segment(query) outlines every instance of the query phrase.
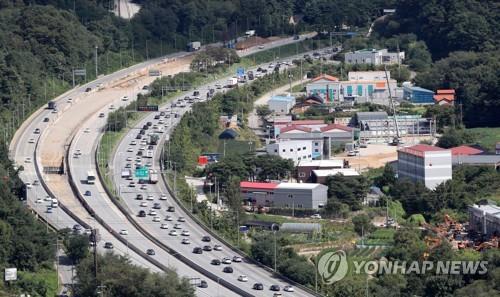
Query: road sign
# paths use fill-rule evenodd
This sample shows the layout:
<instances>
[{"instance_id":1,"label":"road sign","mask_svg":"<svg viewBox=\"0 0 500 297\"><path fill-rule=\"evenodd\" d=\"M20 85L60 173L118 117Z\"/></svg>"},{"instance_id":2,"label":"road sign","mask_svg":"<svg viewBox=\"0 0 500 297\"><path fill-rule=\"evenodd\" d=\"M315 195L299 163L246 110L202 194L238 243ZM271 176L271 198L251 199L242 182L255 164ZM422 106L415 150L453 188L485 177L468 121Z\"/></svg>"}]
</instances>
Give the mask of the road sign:
<instances>
[{"instance_id":1,"label":"road sign","mask_svg":"<svg viewBox=\"0 0 500 297\"><path fill-rule=\"evenodd\" d=\"M244 76L245 72L245 69L243 67L239 67L238 69L237 67L237 76L240 77Z\"/></svg>"},{"instance_id":2,"label":"road sign","mask_svg":"<svg viewBox=\"0 0 500 297\"><path fill-rule=\"evenodd\" d=\"M86 76L86 69L74 69L73 71L75 76Z\"/></svg>"},{"instance_id":3,"label":"road sign","mask_svg":"<svg viewBox=\"0 0 500 297\"><path fill-rule=\"evenodd\" d=\"M137 106L137 111L141 111L150 112L158 111L159 109L158 105L145 105L141 106Z\"/></svg>"},{"instance_id":4,"label":"road sign","mask_svg":"<svg viewBox=\"0 0 500 297\"><path fill-rule=\"evenodd\" d=\"M13 281L17 280L17 268L5 268L5 281Z\"/></svg>"},{"instance_id":5,"label":"road sign","mask_svg":"<svg viewBox=\"0 0 500 297\"><path fill-rule=\"evenodd\" d=\"M142 167L135 170L135 177L140 178L147 178L149 174L149 172L148 168L144 167Z\"/></svg>"}]
</instances>

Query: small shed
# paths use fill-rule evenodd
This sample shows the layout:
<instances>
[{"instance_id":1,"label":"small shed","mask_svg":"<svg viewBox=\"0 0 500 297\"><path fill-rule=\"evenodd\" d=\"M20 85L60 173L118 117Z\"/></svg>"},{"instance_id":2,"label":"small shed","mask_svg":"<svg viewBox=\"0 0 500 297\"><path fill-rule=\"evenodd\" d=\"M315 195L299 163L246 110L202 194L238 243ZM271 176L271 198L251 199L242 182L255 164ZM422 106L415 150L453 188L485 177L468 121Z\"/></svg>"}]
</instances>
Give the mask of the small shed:
<instances>
[{"instance_id":1,"label":"small shed","mask_svg":"<svg viewBox=\"0 0 500 297\"><path fill-rule=\"evenodd\" d=\"M232 140L236 139L239 135L234 129L226 129L219 135L219 139L227 139Z\"/></svg>"}]
</instances>

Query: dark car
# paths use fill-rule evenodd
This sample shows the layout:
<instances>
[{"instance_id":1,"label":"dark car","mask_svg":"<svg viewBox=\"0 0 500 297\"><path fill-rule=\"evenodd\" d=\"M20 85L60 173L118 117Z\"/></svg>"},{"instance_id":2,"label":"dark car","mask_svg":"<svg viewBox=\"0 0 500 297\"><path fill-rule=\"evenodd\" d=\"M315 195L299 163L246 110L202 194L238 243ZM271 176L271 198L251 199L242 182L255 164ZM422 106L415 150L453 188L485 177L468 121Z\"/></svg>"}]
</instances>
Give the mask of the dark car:
<instances>
[{"instance_id":1,"label":"dark car","mask_svg":"<svg viewBox=\"0 0 500 297\"><path fill-rule=\"evenodd\" d=\"M152 122L147 122L146 125L148 126L152 126ZM159 115L158 118L159 120ZM156 117L156 116L155 115L155 117Z\"/></svg>"},{"instance_id":2,"label":"dark car","mask_svg":"<svg viewBox=\"0 0 500 297\"><path fill-rule=\"evenodd\" d=\"M100 113L99 116L99 118L104 118L105 116L105 114L104 113Z\"/></svg>"},{"instance_id":3,"label":"dark car","mask_svg":"<svg viewBox=\"0 0 500 297\"><path fill-rule=\"evenodd\" d=\"M223 268L223 272L228 273L233 273L233 268L229 266L227 266Z\"/></svg>"},{"instance_id":4,"label":"dark car","mask_svg":"<svg viewBox=\"0 0 500 297\"><path fill-rule=\"evenodd\" d=\"M299 35L295 35L293 39L294 40L299 40L300 38L300 36Z\"/></svg>"},{"instance_id":5,"label":"dark car","mask_svg":"<svg viewBox=\"0 0 500 297\"><path fill-rule=\"evenodd\" d=\"M278 285L271 285L270 288L271 291L280 291L280 286Z\"/></svg>"},{"instance_id":6,"label":"dark car","mask_svg":"<svg viewBox=\"0 0 500 297\"><path fill-rule=\"evenodd\" d=\"M114 248L113 243L109 242L106 242L104 246L104 248L108 249L112 249Z\"/></svg>"},{"instance_id":7,"label":"dark car","mask_svg":"<svg viewBox=\"0 0 500 297\"><path fill-rule=\"evenodd\" d=\"M144 210L140 210L142 211L139 211L138 216L141 217L146 217L146 212Z\"/></svg>"},{"instance_id":8,"label":"dark car","mask_svg":"<svg viewBox=\"0 0 500 297\"><path fill-rule=\"evenodd\" d=\"M143 156L143 152L140 150L139 150L136 155L139 156Z\"/></svg>"},{"instance_id":9,"label":"dark car","mask_svg":"<svg viewBox=\"0 0 500 297\"><path fill-rule=\"evenodd\" d=\"M86 88L85 92L90 92L92 90L89 86L88 88Z\"/></svg>"},{"instance_id":10,"label":"dark car","mask_svg":"<svg viewBox=\"0 0 500 297\"><path fill-rule=\"evenodd\" d=\"M76 224L73 226L73 230L78 231L80 231L82 228L80 225Z\"/></svg>"},{"instance_id":11,"label":"dark car","mask_svg":"<svg viewBox=\"0 0 500 297\"><path fill-rule=\"evenodd\" d=\"M143 195L141 194L137 194L136 199L139 200L143 200Z\"/></svg>"},{"instance_id":12,"label":"dark car","mask_svg":"<svg viewBox=\"0 0 500 297\"><path fill-rule=\"evenodd\" d=\"M194 91L193 94L193 96L199 96L200 94L200 92L198 91Z\"/></svg>"},{"instance_id":13,"label":"dark car","mask_svg":"<svg viewBox=\"0 0 500 297\"><path fill-rule=\"evenodd\" d=\"M85 190L85 196L91 196L91 191L87 190L86 192Z\"/></svg>"},{"instance_id":14,"label":"dark car","mask_svg":"<svg viewBox=\"0 0 500 297\"><path fill-rule=\"evenodd\" d=\"M203 242L210 242L211 240L210 236L203 236L202 239Z\"/></svg>"},{"instance_id":15,"label":"dark car","mask_svg":"<svg viewBox=\"0 0 500 297\"><path fill-rule=\"evenodd\" d=\"M47 117L45 118L44 118L43 122L49 122L49 118Z\"/></svg>"},{"instance_id":16,"label":"dark car","mask_svg":"<svg viewBox=\"0 0 500 297\"><path fill-rule=\"evenodd\" d=\"M199 285L197 285L201 288L206 288L208 287L208 283L204 280L201 280Z\"/></svg>"},{"instance_id":17,"label":"dark car","mask_svg":"<svg viewBox=\"0 0 500 297\"><path fill-rule=\"evenodd\" d=\"M175 212L175 207L173 206L169 206L167 210L169 212Z\"/></svg>"},{"instance_id":18,"label":"dark car","mask_svg":"<svg viewBox=\"0 0 500 297\"><path fill-rule=\"evenodd\" d=\"M137 134L136 139L142 139L142 135L141 134Z\"/></svg>"},{"instance_id":19,"label":"dark car","mask_svg":"<svg viewBox=\"0 0 500 297\"><path fill-rule=\"evenodd\" d=\"M193 253L198 254L202 254L203 252L202 248L198 247L196 247L193 249Z\"/></svg>"},{"instance_id":20,"label":"dark car","mask_svg":"<svg viewBox=\"0 0 500 297\"><path fill-rule=\"evenodd\" d=\"M141 129L143 130L140 130L139 134L141 135L145 135L146 131L147 130Z\"/></svg>"},{"instance_id":21,"label":"dark car","mask_svg":"<svg viewBox=\"0 0 500 297\"><path fill-rule=\"evenodd\" d=\"M154 203L153 209L161 209L161 207L160 203Z\"/></svg>"},{"instance_id":22,"label":"dark car","mask_svg":"<svg viewBox=\"0 0 500 297\"><path fill-rule=\"evenodd\" d=\"M211 262L212 265L220 265L221 263L222 262L218 259L213 259Z\"/></svg>"},{"instance_id":23,"label":"dark car","mask_svg":"<svg viewBox=\"0 0 500 297\"><path fill-rule=\"evenodd\" d=\"M160 119L160 115L158 114L154 116L155 121L156 120L159 120Z\"/></svg>"},{"instance_id":24,"label":"dark car","mask_svg":"<svg viewBox=\"0 0 500 297\"><path fill-rule=\"evenodd\" d=\"M153 150L154 149L154 145L149 145L148 148L148 150Z\"/></svg>"},{"instance_id":25,"label":"dark car","mask_svg":"<svg viewBox=\"0 0 500 297\"><path fill-rule=\"evenodd\" d=\"M148 130L149 128L150 127L146 124L147 125L143 125L142 129L144 130Z\"/></svg>"},{"instance_id":26,"label":"dark car","mask_svg":"<svg viewBox=\"0 0 500 297\"><path fill-rule=\"evenodd\" d=\"M155 251L152 249L147 249L146 253L149 255L155 255Z\"/></svg>"},{"instance_id":27,"label":"dark car","mask_svg":"<svg viewBox=\"0 0 500 297\"><path fill-rule=\"evenodd\" d=\"M203 250L206 251L212 251L212 247L208 245L204 245L206 246L203 246Z\"/></svg>"},{"instance_id":28,"label":"dark car","mask_svg":"<svg viewBox=\"0 0 500 297\"><path fill-rule=\"evenodd\" d=\"M264 288L263 284L261 283L256 283L253 285L253 289L256 290L263 290Z\"/></svg>"}]
</instances>

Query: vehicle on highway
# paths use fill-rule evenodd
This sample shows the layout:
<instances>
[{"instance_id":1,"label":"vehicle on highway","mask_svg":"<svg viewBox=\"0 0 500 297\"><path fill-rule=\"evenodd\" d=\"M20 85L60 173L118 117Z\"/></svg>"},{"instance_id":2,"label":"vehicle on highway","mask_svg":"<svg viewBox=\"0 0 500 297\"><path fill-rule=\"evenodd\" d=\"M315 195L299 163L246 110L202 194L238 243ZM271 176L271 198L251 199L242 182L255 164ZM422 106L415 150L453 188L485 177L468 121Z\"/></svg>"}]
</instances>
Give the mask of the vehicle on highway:
<instances>
[{"instance_id":1,"label":"vehicle on highway","mask_svg":"<svg viewBox=\"0 0 500 297\"><path fill-rule=\"evenodd\" d=\"M194 247L196 248L193 248L193 253L198 254L202 254L203 252L202 248L198 247Z\"/></svg>"},{"instance_id":2,"label":"vehicle on highway","mask_svg":"<svg viewBox=\"0 0 500 297\"><path fill-rule=\"evenodd\" d=\"M180 222L185 222L185 218L183 217L179 217L177 221Z\"/></svg>"},{"instance_id":3,"label":"vehicle on highway","mask_svg":"<svg viewBox=\"0 0 500 297\"><path fill-rule=\"evenodd\" d=\"M99 113L99 117L98 115L99 118L104 118L105 116L105 114L103 113Z\"/></svg>"},{"instance_id":4,"label":"vehicle on highway","mask_svg":"<svg viewBox=\"0 0 500 297\"><path fill-rule=\"evenodd\" d=\"M160 227L162 229L168 229L168 224L164 223L162 223Z\"/></svg>"},{"instance_id":5,"label":"vehicle on highway","mask_svg":"<svg viewBox=\"0 0 500 297\"><path fill-rule=\"evenodd\" d=\"M38 128L37 128L34 130L34 134L40 134L41 130Z\"/></svg>"},{"instance_id":6,"label":"vehicle on highway","mask_svg":"<svg viewBox=\"0 0 500 297\"><path fill-rule=\"evenodd\" d=\"M135 187L136 185L134 181L132 181L129 183L129 187Z\"/></svg>"},{"instance_id":7,"label":"vehicle on highway","mask_svg":"<svg viewBox=\"0 0 500 297\"><path fill-rule=\"evenodd\" d=\"M165 194L161 194L159 199L162 200L167 200L167 196Z\"/></svg>"},{"instance_id":8,"label":"vehicle on highway","mask_svg":"<svg viewBox=\"0 0 500 297\"><path fill-rule=\"evenodd\" d=\"M160 222L161 220L162 219L158 216L156 216L153 218L153 222Z\"/></svg>"},{"instance_id":9,"label":"vehicle on highway","mask_svg":"<svg viewBox=\"0 0 500 297\"><path fill-rule=\"evenodd\" d=\"M57 199L53 198L51 202L51 207L53 208L57 208L59 205L59 203Z\"/></svg>"},{"instance_id":10,"label":"vehicle on highway","mask_svg":"<svg viewBox=\"0 0 500 297\"><path fill-rule=\"evenodd\" d=\"M80 224L76 224L73 226L73 230L76 231L81 231L82 230L82 226L78 225Z\"/></svg>"},{"instance_id":11,"label":"vehicle on highway","mask_svg":"<svg viewBox=\"0 0 500 297\"><path fill-rule=\"evenodd\" d=\"M294 292L294 288L290 285L285 285L287 286L284 286L283 290L287 292Z\"/></svg>"},{"instance_id":12,"label":"vehicle on highway","mask_svg":"<svg viewBox=\"0 0 500 297\"><path fill-rule=\"evenodd\" d=\"M169 233L170 236L178 236L178 234L176 230L171 230Z\"/></svg>"},{"instance_id":13,"label":"vehicle on highway","mask_svg":"<svg viewBox=\"0 0 500 297\"><path fill-rule=\"evenodd\" d=\"M157 212L155 210L151 209L148 214L151 216L156 216L157 214Z\"/></svg>"},{"instance_id":14,"label":"vehicle on highway","mask_svg":"<svg viewBox=\"0 0 500 297\"><path fill-rule=\"evenodd\" d=\"M165 219L167 221L173 221L173 218L171 216L167 215Z\"/></svg>"},{"instance_id":15,"label":"vehicle on highway","mask_svg":"<svg viewBox=\"0 0 500 297\"><path fill-rule=\"evenodd\" d=\"M44 201L52 201L52 198L50 196L46 196L44 199Z\"/></svg>"},{"instance_id":16,"label":"vehicle on highway","mask_svg":"<svg viewBox=\"0 0 500 297\"><path fill-rule=\"evenodd\" d=\"M104 248L109 249L113 249L114 247L112 242L105 242Z\"/></svg>"},{"instance_id":17,"label":"vehicle on highway","mask_svg":"<svg viewBox=\"0 0 500 297\"><path fill-rule=\"evenodd\" d=\"M190 232L187 230L183 230L181 234L183 236L190 236Z\"/></svg>"},{"instance_id":18,"label":"vehicle on highway","mask_svg":"<svg viewBox=\"0 0 500 297\"><path fill-rule=\"evenodd\" d=\"M138 216L141 217L146 217L146 212L144 210L140 210L138 213Z\"/></svg>"},{"instance_id":19,"label":"vehicle on highway","mask_svg":"<svg viewBox=\"0 0 500 297\"><path fill-rule=\"evenodd\" d=\"M233 273L233 268L231 266L227 266L223 268L223 272L226 273Z\"/></svg>"},{"instance_id":20,"label":"vehicle on highway","mask_svg":"<svg viewBox=\"0 0 500 297\"><path fill-rule=\"evenodd\" d=\"M202 239L203 242L210 242L211 240L210 236L203 236Z\"/></svg>"},{"instance_id":21,"label":"vehicle on highway","mask_svg":"<svg viewBox=\"0 0 500 297\"><path fill-rule=\"evenodd\" d=\"M136 138L134 139L142 139L142 135L141 134L137 134Z\"/></svg>"},{"instance_id":22,"label":"vehicle on highway","mask_svg":"<svg viewBox=\"0 0 500 297\"><path fill-rule=\"evenodd\" d=\"M279 297L283 296L283 294L279 292L275 292L273 295L273 297Z\"/></svg>"},{"instance_id":23,"label":"vehicle on highway","mask_svg":"<svg viewBox=\"0 0 500 297\"><path fill-rule=\"evenodd\" d=\"M87 178L86 180L87 184L95 184L96 176L96 174L92 171L88 171L87 174Z\"/></svg>"},{"instance_id":24,"label":"vehicle on highway","mask_svg":"<svg viewBox=\"0 0 500 297\"><path fill-rule=\"evenodd\" d=\"M29 183L25 183L25 185L27 189L31 189L32 188L32 184L28 182Z\"/></svg>"},{"instance_id":25,"label":"vehicle on highway","mask_svg":"<svg viewBox=\"0 0 500 297\"><path fill-rule=\"evenodd\" d=\"M128 230L124 229L122 229L122 231L121 229L119 233L122 235L128 235Z\"/></svg>"},{"instance_id":26,"label":"vehicle on highway","mask_svg":"<svg viewBox=\"0 0 500 297\"><path fill-rule=\"evenodd\" d=\"M89 196L90 198L91 194L91 192L92 191L88 190L86 191L85 191L84 195L87 196Z\"/></svg>"},{"instance_id":27,"label":"vehicle on highway","mask_svg":"<svg viewBox=\"0 0 500 297\"><path fill-rule=\"evenodd\" d=\"M237 263L242 262L242 258L238 256L234 256L232 260L232 261Z\"/></svg>"},{"instance_id":28,"label":"vehicle on highway","mask_svg":"<svg viewBox=\"0 0 500 297\"><path fill-rule=\"evenodd\" d=\"M53 213L53 211L52 207L48 206L46 210L46 213Z\"/></svg>"},{"instance_id":29,"label":"vehicle on highway","mask_svg":"<svg viewBox=\"0 0 500 297\"><path fill-rule=\"evenodd\" d=\"M150 194L149 194L146 199L146 200L151 201L153 201L154 200L154 196Z\"/></svg>"},{"instance_id":30,"label":"vehicle on highway","mask_svg":"<svg viewBox=\"0 0 500 297\"><path fill-rule=\"evenodd\" d=\"M224 257L221 262L224 264L231 264L232 262L230 258L226 257Z\"/></svg>"},{"instance_id":31,"label":"vehicle on highway","mask_svg":"<svg viewBox=\"0 0 500 297\"><path fill-rule=\"evenodd\" d=\"M241 275L238 277L238 281L244 282L248 282L248 277L245 275Z\"/></svg>"},{"instance_id":32,"label":"vehicle on highway","mask_svg":"<svg viewBox=\"0 0 500 297\"><path fill-rule=\"evenodd\" d=\"M44 202L43 201L41 198L37 198L39 199L36 199L35 203L39 204Z\"/></svg>"},{"instance_id":33,"label":"vehicle on highway","mask_svg":"<svg viewBox=\"0 0 500 297\"><path fill-rule=\"evenodd\" d=\"M255 283L252 288L255 290L263 290L264 288L263 284L261 283Z\"/></svg>"},{"instance_id":34,"label":"vehicle on highway","mask_svg":"<svg viewBox=\"0 0 500 297\"><path fill-rule=\"evenodd\" d=\"M28 140L28 143L35 143L35 140L32 138Z\"/></svg>"},{"instance_id":35,"label":"vehicle on highway","mask_svg":"<svg viewBox=\"0 0 500 297\"><path fill-rule=\"evenodd\" d=\"M206 251L212 251L212 247L209 245L205 245L204 247L203 245L203 250Z\"/></svg>"},{"instance_id":36,"label":"vehicle on highway","mask_svg":"<svg viewBox=\"0 0 500 297\"><path fill-rule=\"evenodd\" d=\"M214 250L217 251L222 251L222 246L220 245L216 245L218 244L214 245Z\"/></svg>"},{"instance_id":37,"label":"vehicle on highway","mask_svg":"<svg viewBox=\"0 0 500 297\"><path fill-rule=\"evenodd\" d=\"M198 287L203 288L208 288L208 284L205 280L201 280L199 285L198 286Z\"/></svg>"},{"instance_id":38,"label":"vehicle on highway","mask_svg":"<svg viewBox=\"0 0 500 297\"><path fill-rule=\"evenodd\" d=\"M134 140L130 142L130 145L137 145L137 142Z\"/></svg>"},{"instance_id":39,"label":"vehicle on highway","mask_svg":"<svg viewBox=\"0 0 500 297\"><path fill-rule=\"evenodd\" d=\"M32 161L33 160L29 157L26 157L25 159L25 163L31 163Z\"/></svg>"},{"instance_id":40,"label":"vehicle on highway","mask_svg":"<svg viewBox=\"0 0 500 297\"><path fill-rule=\"evenodd\" d=\"M281 289L279 285L271 285L270 288L271 291L280 291Z\"/></svg>"},{"instance_id":41,"label":"vehicle on highway","mask_svg":"<svg viewBox=\"0 0 500 297\"><path fill-rule=\"evenodd\" d=\"M156 209L161 209L161 207L160 203L154 203L153 208Z\"/></svg>"},{"instance_id":42,"label":"vehicle on highway","mask_svg":"<svg viewBox=\"0 0 500 297\"><path fill-rule=\"evenodd\" d=\"M143 195L141 194L137 194L136 197L137 200L143 200Z\"/></svg>"},{"instance_id":43,"label":"vehicle on highway","mask_svg":"<svg viewBox=\"0 0 500 297\"><path fill-rule=\"evenodd\" d=\"M182 229L182 227L180 223L176 223L175 225L174 223L174 229Z\"/></svg>"},{"instance_id":44,"label":"vehicle on highway","mask_svg":"<svg viewBox=\"0 0 500 297\"><path fill-rule=\"evenodd\" d=\"M123 101L127 101L129 99L128 96L124 95L126 96L122 96L121 100Z\"/></svg>"},{"instance_id":45,"label":"vehicle on highway","mask_svg":"<svg viewBox=\"0 0 500 297\"><path fill-rule=\"evenodd\" d=\"M129 147L127 150L127 152L133 152L133 148Z\"/></svg>"},{"instance_id":46,"label":"vehicle on highway","mask_svg":"<svg viewBox=\"0 0 500 297\"><path fill-rule=\"evenodd\" d=\"M214 265L221 265L221 261L218 259L212 259L211 264Z\"/></svg>"},{"instance_id":47,"label":"vehicle on highway","mask_svg":"<svg viewBox=\"0 0 500 297\"><path fill-rule=\"evenodd\" d=\"M43 120L43 122L48 122L51 120L47 117L46 116Z\"/></svg>"},{"instance_id":48,"label":"vehicle on highway","mask_svg":"<svg viewBox=\"0 0 500 297\"><path fill-rule=\"evenodd\" d=\"M84 133L90 133L90 128L85 128Z\"/></svg>"},{"instance_id":49,"label":"vehicle on highway","mask_svg":"<svg viewBox=\"0 0 500 297\"><path fill-rule=\"evenodd\" d=\"M183 238L181 242L183 244L190 244L190 242L189 238Z\"/></svg>"},{"instance_id":50,"label":"vehicle on highway","mask_svg":"<svg viewBox=\"0 0 500 297\"><path fill-rule=\"evenodd\" d=\"M152 249L147 249L146 253L151 256L154 255L155 255L155 251Z\"/></svg>"},{"instance_id":51,"label":"vehicle on highway","mask_svg":"<svg viewBox=\"0 0 500 297\"><path fill-rule=\"evenodd\" d=\"M140 203L140 207L147 207L148 205L149 204L145 201Z\"/></svg>"},{"instance_id":52,"label":"vehicle on highway","mask_svg":"<svg viewBox=\"0 0 500 297\"><path fill-rule=\"evenodd\" d=\"M175 212L175 207L173 206L169 206L167 210L169 212Z\"/></svg>"}]
</instances>

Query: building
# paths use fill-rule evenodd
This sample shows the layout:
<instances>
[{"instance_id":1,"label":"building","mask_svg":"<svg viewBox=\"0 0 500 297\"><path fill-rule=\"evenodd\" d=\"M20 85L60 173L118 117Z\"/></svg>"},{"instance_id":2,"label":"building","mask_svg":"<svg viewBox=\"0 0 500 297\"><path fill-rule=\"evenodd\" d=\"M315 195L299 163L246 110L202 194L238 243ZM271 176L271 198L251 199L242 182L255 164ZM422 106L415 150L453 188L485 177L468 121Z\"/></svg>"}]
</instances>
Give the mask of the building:
<instances>
[{"instance_id":1,"label":"building","mask_svg":"<svg viewBox=\"0 0 500 297\"><path fill-rule=\"evenodd\" d=\"M313 170L312 173L312 179L313 183L317 183L326 184L326 182L329 176L341 175L346 177L359 176L359 174L356 170L349 168L343 168L339 169L323 169Z\"/></svg>"},{"instance_id":2,"label":"building","mask_svg":"<svg viewBox=\"0 0 500 297\"><path fill-rule=\"evenodd\" d=\"M280 141L275 143L269 144L266 147L267 153L270 155L277 155L284 159L289 159L293 161L295 165L299 164L302 162L308 162L312 160L312 145L311 141L307 140L293 140L291 141Z\"/></svg>"},{"instance_id":3,"label":"building","mask_svg":"<svg viewBox=\"0 0 500 297\"><path fill-rule=\"evenodd\" d=\"M298 126L306 128L315 129L319 129L328 125L323 121L325 120L294 120L290 119L278 119L274 121L274 137L276 137L281 133L281 129L285 128L289 126Z\"/></svg>"},{"instance_id":4,"label":"building","mask_svg":"<svg viewBox=\"0 0 500 297\"><path fill-rule=\"evenodd\" d=\"M497 171L500 167L500 155L492 154L475 154L473 155L456 155L452 156L452 164L455 166L459 165L482 166L489 166L494 167Z\"/></svg>"},{"instance_id":5,"label":"building","mask_svg":"<svg viewBox=\"0 0 500 297\"><path fill-rule=\"evenodd\" d=\"M487 204L485 205L475 205L469 206L469 229L480 233L489 237L494 236L500 236L500 207L493 204Z\"/></svg>"},{"instance_id":6,"label":"building","mask_svg":"<svg viewBox=\"0 0 500 297\"><path fill-rule=\"evenodd\" d=\"M405 58L405 52L390 52L386 49L379 49L381 50L373 49L364 49L356 51L352 52L345 53L345 63L354 64L362 64L385 65L400 64Z\"/></svg>"},{"instance_id":7,"label":"building","mask_svg":"<svg viewBox=\"0 0 500 297\"><path fill-rule=\"evenodd\" d=\"M452 153L452 156L464 156L475 155L483 153L484 151L471 146L463 145L461 146L455 147L450 149Z\"/></svg>"},{"instance_id":8,"label":"building","mask_svg":"<svg viewBox=\"0 0 500 297\"><path fill-rule=\"evenodd\" d=\"M325 74L323 74L311 80L311 82L306 85L306 94L310 96L314 96L318 97L322 99L323 103L333 103L335 97L336 99L335 93L338 89L338 85L339 79L336 77Z\"/></svg>"},{"instance_id":9,"label":"building","mask_svg":"<svg viewBox=\"0 0 500 297\"><path fill-rule=\"evenodd\" d=\"M272 96L270 100L268 102L269 109L276 114L286 114L290 113L290 111L296 103L296 98L292 96Z\"/></svg>"},{"instance_id":10,"label":"building","mask_svg":"<svg viewBox=\"0 0 500 297\"><path fill-rule=\"evenodd\" d=\"M250 182L245 181L240 183L241 194L244 201L249 204L255 207L270 207L303 209L318 209L324 207L327 201L327 187L324 185L318 184L286 183L272 183Z\"/></svg>"},{"instance_id":11,"label":"building","mask_svg":"<svg viewBox=\"0 0 500 297\"><path fill-rule=\"evenodd\" d=\"M439 89L435 92L437 93L434 97L434 101L436 104L443 105L452 105L454 104L455 96L455 90L453 89Z\"/></svg>"},{"instance_id":12,"label":"building","mask_svg":"<svg viewBox=\"0 0 500 297\"><path fill-rule=\"evenodd\" d=\"M495 145L495 153L496 155L500 155L500 142L497 142Z\"/></svg>"},{"instance_id":13,"label":"building","mask_svg":"<svg viewBox=\"0 0 500 297\"><path fill-rule=\"evenodd\" d=\"M414 104L434 104L434 92L430 90L415 86L408 86L408 85L403 87L403 99L407 100Z\"/></svg>"},{"instance_id":14,"label":"building","mask_svg":"<svg viewBox=\"0 0 500 297\"><path fill-rule=\"evenodd\" d=\"M359 137L364 139L379 140L385 141L397 135L394 120L394 116L388 116L386 112L357 112L355 118L355 125L360 128L360 133ZM397 115L396 118L398 125L400 136L416 136L433 135L435 128L432 119L422 118L421 115Z\"/></svg>"},{"instance_id":15,"label":"building","mask_svg":"<svg viewBox=\"0 0 500 297\"><path fill-rule=\"evenodd\" d=\"M220 133L219 138L219 139L224 140L226 140L231 139L231 140L235 139L240 135L233 129L229 128Z\"/></svg>"},{"instance_id":16,"label":"building","mask_svg":"<svg viewBox=\"0 0 500 297\"><path fill-rule=\"evenodd\" d=\"M302 183L307 182L313 182L312 174L313 170L328 169L340 169L346 167L346 161L339 159L332 160L313 160L309 162L302 162L297 165L297 180Z\"/></svg>"},{"instance_id":17,"label":"building","mask_svg":"<svg viewBox=\"0 0 500 297\"><path fill-rule=\"evenodd\" d=\"M419 144L417 145L403 148L398 150L398 179L407 178L416 182L422 182L428 189L433 189L438 185L448 180L452 179L452 159L451 150L449 150L429 145Z\"/></svg>"}]
</instances>

